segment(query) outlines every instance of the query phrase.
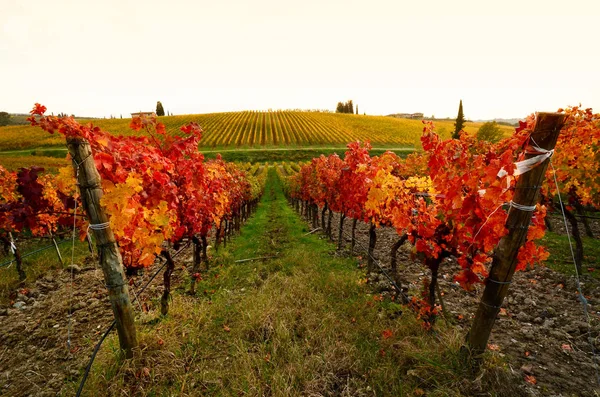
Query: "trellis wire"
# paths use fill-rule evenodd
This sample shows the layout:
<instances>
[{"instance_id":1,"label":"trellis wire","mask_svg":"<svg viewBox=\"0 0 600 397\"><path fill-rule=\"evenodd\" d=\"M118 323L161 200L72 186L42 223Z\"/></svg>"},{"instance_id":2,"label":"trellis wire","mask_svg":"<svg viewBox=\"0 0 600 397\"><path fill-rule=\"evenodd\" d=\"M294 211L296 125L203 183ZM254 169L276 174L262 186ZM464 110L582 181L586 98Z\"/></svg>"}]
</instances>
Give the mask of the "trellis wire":
<instances>
[{"instance_id":1,"label":"trellis wire","mask_svg":"<svg viewBox=\"0 0 600 397\"><path fill-rule=\"evenodd\" d=\"M579 300L581 301L588 328L588 342L590 343L592 354L592 358L594 365L597 383L600 385L600 372L598 366L598 361L593 340L591 334L592 330L591 321L588 310L588 302L583 294L580 282L579 270L578 270L572 243L565 213L564 207L561 196L556 175L556 171L550 159L550 165L553 171L553 177L558 197L564 224L575 269L575 276Z\"/></svg>"},{"instance_id":2,"label":"trellis wire","mask_svg":"<svg viewBox=\"0 0 600 397\"><path fill-rule=\"evenodd\" d=\"M85 369L84 375L77 390L76 397L80 397L82 391L96 356L102 344L108 335L112 330L116 324L116 320L114 320L107 329L95 347L91 357ZM145 290L156 277L164 268L167 264L166 260L155 273L151 277L147 282L141 289L140 291L136 293L134 291L134 298L131 303L137 301L138 296L144 292ZM174 254L172 256L173 259L180 254L185 249L190 245L190 241L187 244Z\"/></svg>"},{"instance_id":3,"label":"trellis wire","mask_svg":"<svg viewBox=\"0 0 600 397\"><path fill-rule=\"evenodd\" d=\"M47 250L51 248L54 248L54 245L48 245L48 246L29 252L25 254L21 255L21 258L25 258L29 256L31 256L37 253ZM0 264L0 268L8 266L17 260L13 259L12 260L1 263ZM66 239L56 243L58 244L62 244L66 242L70 242L72 240L70 239Z\"/></svg>"},{"instance_id":4,"label":"trellis wire","mask_svg":"<svg viewBox=\"0 0 600 397\"><path fill-rule=\"evenodd\" d=\"M71 264L70 267L71 271L70 278L69 307L68 316L67 339L67 346L70 351L71 347L71 329L72 305L73 298L74 280L74 259L75 243L76 227L77 215L78 201L76 198L74 201L74 216L72 234ZM83 162L87 160L88 156L79 163L78 163L73 160L77 165L76 170L76 177L75 179L78 183L79 171L80 166Z\"/></svg>"},{"instance_id":5,"label":"trellis wire","mask_svg":"<svg viewBox=\"0 0 600 397\"><path fill-rule=\"evenodd\" d=\"M381 262L372 255L369 252L362 244L355 240L355 246L359 247L364 251L365 251L368 256L371 257L375 264L377 265L381 272L388 280L403 298L407 300L409 299L408 297L397 284L393 279L385 270L381 264ZM342 234L347 238L350 236L342 229ZM319 229L314 229L317 230Z\"/></svg>"}]
</instances>

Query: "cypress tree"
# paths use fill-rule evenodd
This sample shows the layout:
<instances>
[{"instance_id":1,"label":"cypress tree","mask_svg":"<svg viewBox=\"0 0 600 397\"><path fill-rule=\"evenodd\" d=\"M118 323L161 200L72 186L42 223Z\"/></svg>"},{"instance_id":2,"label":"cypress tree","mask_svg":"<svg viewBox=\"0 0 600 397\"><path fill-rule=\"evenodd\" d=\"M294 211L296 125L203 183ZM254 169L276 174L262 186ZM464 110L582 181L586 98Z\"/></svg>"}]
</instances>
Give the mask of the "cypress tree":
<instances>
[{"instance_id":1,"label":"cypress tree","mask_svg":"<svg viewBox=\"0 0 600 397\"><path fill-rule=\"evenodd\" d=\"M355 114L358 115L359 113L358 109L358 105L356 105L356 110Z\"/></svg>"},{"instance_id":2,"label":"cypress tree","mask_svg":"<svg viewBox=\"0 0 600 397\"><path fill-rule=\"evenodd\" d=\"M453 133L452 136L453 139L459 139L460 137L460 131L464 128L465 120L463 110L462 100L460 100L459 108L458 113L455 124L454 125L455 128Z\"/></svg>"},{"instance_id":3,"label":"cypress tree","mask_svg":"<svg viewBox=\"0 0 600 397\"><path fill-rule=\"evenodd\" d=\"M156 107L156 115L159 116L164 116L165 114L165 112L162 103L159 101L158 100Z\"/></svg>"}]
</instances>

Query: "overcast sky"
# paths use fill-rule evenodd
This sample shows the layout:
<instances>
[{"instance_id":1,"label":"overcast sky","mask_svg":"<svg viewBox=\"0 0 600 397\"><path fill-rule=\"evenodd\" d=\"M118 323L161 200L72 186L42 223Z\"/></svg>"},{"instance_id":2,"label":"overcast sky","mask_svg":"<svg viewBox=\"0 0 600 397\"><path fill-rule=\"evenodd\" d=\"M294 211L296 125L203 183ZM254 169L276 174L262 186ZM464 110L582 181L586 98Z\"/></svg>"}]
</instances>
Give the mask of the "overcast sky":
<instances>
[{"instance_id":1,"label":"overcast sky","mask_svg":"<svg viewBox=\"0 0 600 397\"><path fill-rule=\"evenodd\" d=\"M461 98L467 118L522 117L534 111L554 111L560 107L581 103L600 112L600 1L596 0L409 1L395 0L259 0L161 1L95 0L0 0L0 111L28 112L36 101L46 105L51 112L101 117L155 109L156 101L161 100L166 110L178 114L241 110L291 109L335 109L337 102L352 99L362 114L385 114L401 112L423 112L426 116L455 117Z\"/></svg>"}]
</instances>

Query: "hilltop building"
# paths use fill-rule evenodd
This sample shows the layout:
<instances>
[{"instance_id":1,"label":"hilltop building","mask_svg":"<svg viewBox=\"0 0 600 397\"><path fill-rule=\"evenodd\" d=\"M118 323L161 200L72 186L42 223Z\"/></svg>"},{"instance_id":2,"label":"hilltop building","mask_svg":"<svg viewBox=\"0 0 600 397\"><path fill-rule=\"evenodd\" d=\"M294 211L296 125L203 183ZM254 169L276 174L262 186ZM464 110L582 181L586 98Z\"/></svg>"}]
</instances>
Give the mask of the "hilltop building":
<instances>
[{"instance_id":1,"label":"hilltop building","mask_svg":"<svg viewBox=\"0 0 600 397\"><path fill-rule=\"evenodd\" d=\"M387 116L399 118L414 119L422 119L424 118L424 114L422 113L400 113L396 114L391 114Z\"/></svg>"},{"instance_id":2,"label":"hilltop building","mask_svg":"<svg viewBox=\"0 0 600 397\"><path fill-rule=\"evenodd\" d=\"M131 117L156 117L156 113L154 112L143 112L139 111L141 112L131 113Z\"/></svg>"}]
</instances>

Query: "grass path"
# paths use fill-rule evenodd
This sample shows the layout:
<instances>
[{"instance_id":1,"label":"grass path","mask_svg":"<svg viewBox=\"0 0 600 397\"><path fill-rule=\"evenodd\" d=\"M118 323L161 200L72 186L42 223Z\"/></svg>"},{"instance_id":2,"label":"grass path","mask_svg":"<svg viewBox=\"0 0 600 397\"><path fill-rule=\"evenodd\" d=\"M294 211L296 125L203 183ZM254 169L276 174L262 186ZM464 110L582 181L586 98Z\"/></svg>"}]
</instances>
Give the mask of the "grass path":
<instances>
[{"instance_id":1,"label":"grass path","mask_svg":"<svg viewBox=\"0 0 600 397\"><path fill-rule=\"evenodd\" d=\"M357 268L357 259L334 256L334 246L315 235L308 235L306 226L287 204L275 172L271 168L265 194L257 211L233 242L213 258L213 266L197 287L198 296L189 296L184 292L185 282L176 293L168 317L160 318L156 312L140 320L139 328L142 356L125 362L118 357L116 336L112 336L102 349L86 386L86 395L277 396L327 396L420 395L439 396L468 394L472 384L464 380L456 357L461 338L460 334L441 325L437 334L425 332L409 310L395 303L378 299L365 284L363 271ZM237 263L233 260L275 255L274 259ZM505 372L501 369L492 370L495 379Z\"/></svg>"}]
</instances>

